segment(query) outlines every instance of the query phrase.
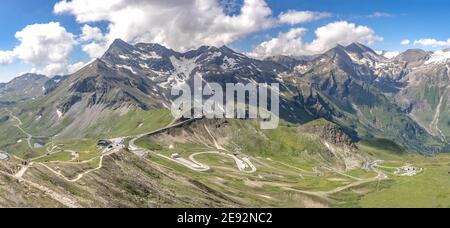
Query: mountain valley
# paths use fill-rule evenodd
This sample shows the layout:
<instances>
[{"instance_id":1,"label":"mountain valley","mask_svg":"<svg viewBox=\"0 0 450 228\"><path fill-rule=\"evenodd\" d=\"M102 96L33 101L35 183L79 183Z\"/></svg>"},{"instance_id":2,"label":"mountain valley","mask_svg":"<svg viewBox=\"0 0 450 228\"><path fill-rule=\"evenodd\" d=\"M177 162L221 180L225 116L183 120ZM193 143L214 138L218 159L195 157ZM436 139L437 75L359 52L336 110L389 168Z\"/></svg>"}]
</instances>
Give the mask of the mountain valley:
<instances>
[{"instance_id":1,"label":"mountain valley","mask_svg":"<svg viewBox=\"0 0 450 228\"><path fill-rule=\"evenodd\" d=\"M73 75L50 77L28 73L0 86L0 133L0 191L0 206L7 207L390 207L450 207L450 184L448 180L450 153L450 55L448 50L433 52L410 50L390 59L359 43L336 47L320 55L305 57L276 56L262 60L254 59L224 46L219 48L207 46L181 53L157 44L130 44L116 39L101 58L94 60ZM171 88L184 83L193 88L193 78L199 74L206 83L217 83L225 88L226 83L280 83L280 126L273 130L262 130L255 119L173 119L170 110L172 102ZM417 200L412 202L405 199L413 195ZM99 144L101 140L108 143L106 147Z\"/></svg>"}]
</instances>

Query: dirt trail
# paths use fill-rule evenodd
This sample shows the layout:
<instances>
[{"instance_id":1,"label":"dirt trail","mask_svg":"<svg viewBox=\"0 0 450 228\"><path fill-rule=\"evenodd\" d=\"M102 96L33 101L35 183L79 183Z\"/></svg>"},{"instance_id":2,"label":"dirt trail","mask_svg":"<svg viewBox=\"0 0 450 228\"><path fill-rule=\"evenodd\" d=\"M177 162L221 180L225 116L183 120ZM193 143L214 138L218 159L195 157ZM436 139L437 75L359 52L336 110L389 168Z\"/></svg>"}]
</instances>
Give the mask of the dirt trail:
<instances>
[{"instance_id":1,"label":"dirt trail","mask_svg":"<svg viewBox=\"0 0 450 228\"><path fill-rule=\"evenodd\" d=\"M93 172L101 169L102 167L103 169L103 161L105 156L109 156L118 152L124 147L120 146L117 146L112 150L108 151L106 148L102 153L102 155L98 158L100 159L99 164L100 165L96 168L88 170L78 175L77 178L73 179L70 179L65 176L59 172L56 171L50 167L43 163L39 163L39 164L47 169L51 172L65 180L65 181L70 182L72 183L77 182L83 178L86 175ZM97 158L92 159L93 160Z\"/></svg>"},{"instance_id":2,"label":"dirt trail","mask_svg":"<svg viewBox=\"0 0 450 228\"><path fill-rule=\"evenodd\" d=\"M304 191L287 187L284 188L285 190L292 191L304 194L318 197L326 200L331 201L330 195L331 195L356 187L361 186L361 185L373 182L380 181L379 177L358 181L348 185L337 188L333 190L327 191L316 191L318 192Z\"/></svg>"},{"instance_id":3,"label":"dirt trail","mask_svg":"<svg viewBox=\"0 0 450 228\"><path fill-rule=\"evenodd\" d=\"M23 124L21 120L16 116L11 112L13 111L9 111L10 116L18 122L16 125L13 125L17 128L23 133L27 136L27 140L29 148L32 149L34 148L32 146L31 143L33 136L27 132L21 127Z\"/></svg>"},{"instance_id":4,"label":"dirt trail","mask_svg":"<svg viewBox=\"0 0 450 228\"><path fill-rule=\"evenodd\" d=\"M65 176L59 172L56 171L50 167L43 163L40 163L38 164L44 167L54 174L58 176L68 182L75 183L73 182L77 182L80 180L86 175L90 173L98 170L102 168L103 166L103 157L100 157L100 160L99 167L96 167L98 168L88 170L78 175L77 178L73 179L70 179Z\"/></svg>"},{"instance_id":5,"label":"dirt trail","mask_svg":"<svg viewBox=\"0 0 450 228\"><path fill-rule=\"evenodd\" d=\"M204 127L213 141L213 142L215 146L218 150L227 151L229 151L219 145L215 138L212 134L208 127L205 124Z\"/></svg>"},{"instance_id":6,"label":"dirt trail","mask_svg":"<svg viewBox=\"0 0 450 228\"><path fill-rule=\"evenodd\" d=\"M48 196L57 201L63 205L69 208L79 208L80 206L77 202L77 201L66 196L60 194L46 187L28 180L22 178L23 174L25 173L21 171L25 169L23 167L20 172L14 175L7 173L3 171L0 171L1 174L8 176L28 185L32 187L41 191ZM27 168L26 167L25 172Z\"/></svg>"},{"instance_id":7,"label":"dirt trail","mask_svg":"<svg viewBox=\"0 0 450 228\"><path fill-rule=\"evenodd\" d=\"M21 168L14 176L16 179L21 179L32 164L28 165L26 165Z\"/></svg>"}]
</instances>

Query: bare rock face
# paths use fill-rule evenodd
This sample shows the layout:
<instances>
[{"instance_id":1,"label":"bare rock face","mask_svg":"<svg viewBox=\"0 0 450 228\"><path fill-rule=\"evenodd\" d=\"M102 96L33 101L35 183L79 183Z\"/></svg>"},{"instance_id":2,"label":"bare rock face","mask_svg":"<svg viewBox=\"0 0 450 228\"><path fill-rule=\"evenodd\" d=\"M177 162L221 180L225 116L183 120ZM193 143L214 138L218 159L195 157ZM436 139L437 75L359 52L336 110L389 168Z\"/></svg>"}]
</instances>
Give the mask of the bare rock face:
<instances>
[{"instance_id":1,"label":"bare rock face","mask_svg":"<svg viewBox=\"0 0 450 228\"><path fill-rule=\"evenodd\" d=\"M300 127L299 130L300 133L307 133L319 138L321 142L327 149L322 155L324 157L329 159L335 162L336 168L343 172L360 168L364 163L368 161L368 158L361 153L360 152L355 143L349 135L345 133L345 131L335 124L330 122L323 119L319 119L306 124Z\"/></svg>"},{"instance_id":2,"label":"bare rock face","mask_svg":"<svg viewBox=\"0 0 450 228\"><path fill-rule=\"evenodd\" d=\"M346 146L353 149L357 149L356 145L350 136L343 131L340 127L335 124L330 122L323 119L320 119L306 124L300 128L300 132L301 131L317 135L324 140L334 145L339 146Z\"/></svg>"},{"instance_id":3,"label":"bare rock face","mask_svg":"<svg viewBox=\"0 0 450 228\"><path fill-rule=\"evenodd\" d=\"M345 133L336 125L331 123L329 123L321 128L320 130L319 128L319 135L327 141L333 144L337 145L348 146L354 149L358 148L356 146L350 137Z\"/></svg>"},{"instance_id":4,"label":"bare rock face","mask_svg":"<svg viewBox=\"0 0 450 228\"><path fill-rule=\"evenodd\" d=\"M409 65L415 65L416 63L425 61L429 59L430 57L430 53L423 50L417 49L411 49L399 54L396 58L395 56L394 61L405 62Z\"/></svg>"}]
</instances>

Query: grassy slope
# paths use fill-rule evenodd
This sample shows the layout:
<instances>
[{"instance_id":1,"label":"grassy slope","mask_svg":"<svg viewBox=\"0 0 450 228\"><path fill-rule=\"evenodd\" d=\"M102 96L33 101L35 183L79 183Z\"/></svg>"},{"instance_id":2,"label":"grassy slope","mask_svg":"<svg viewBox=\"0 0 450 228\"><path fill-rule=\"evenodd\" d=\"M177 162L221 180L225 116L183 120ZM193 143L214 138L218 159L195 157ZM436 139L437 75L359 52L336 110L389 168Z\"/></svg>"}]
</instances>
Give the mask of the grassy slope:
<instances>
[{"instance_id":1,"label":"grassy slope","mask_svg":"<svg viewBox=\"0 0 450 228\"><path fill-rule=\"evenodd\" d=\"M384 165L389 166L393 166L401 162L405 162L424 169L424 172L414 177L397 177L393 176L389 187L369 194L361 198L360 206L365 207L443 207L450 208L450 155L444 154L434 157L425 157L417 155L404 153L396 154L391 151L381 150L377 150L375 156L386 159L391 162ZM375 150L372 147L372 152Z\"/></svg>"},{"instance_id":2,"label":"grassy slope","mask_svg":"<svg viewBox=\"0 0 450 228\"><path fill-rule=\"evenodd\" d=\"M44 140L33 139L32 145L36 141L40 141L45 147L37 149L36 148L30 149L26 141L26 136L14 126L12 120L0 123L0 133L4 136L0 141L0 147L6 151L25 159L29 159L46 154L45 148L55 145L63 145L62 150L71 150L79 152L79 161L88 160L96 156L100 150L96 146L98 139L135 135L151 131L167 126L173 119L168 110L157 109L152 111L137 111L133 110L121 116L117 114L109 115L107 119L103 119L102 122L95 125L86 130L86 135L79 138L62 139L52 140L48 139ZM60 153L39 160L46 161L57 161L62 157L64 161L68 159L68 153ZM33 125L27 126L23 127L33 135L37 131ZM19 116L25 124L30 122L27 114ZM8 114L4 112L0 112L0 118ZM17 144L18 140L22 140L22 142ZM97 133L101 128L101 134ZM56 135L57 131L52 133Z\"/></svg>"},{"instance_id":3,"label":"grassy slope","mask_svg":"<svg viewBox=\"0 0 450 228\"><path fill-rule=\"evenodd\" d=\"M450 207L450 181L449 177L450 165L450 155L443 154L436 157L426 157L414 154L406 153L392 143L388 143L384 139L376 143L372 142L369 143L365 142L359 145L360 149L374 158L385 160L383 166L392 167L400 167L406 164L411 164L419 168L423 168L425 172L413 177L398 177L394 175L395 169L386 168L382 169L392 179L385 181L372 183L350 189L335 195L340 202L333 206L338 207L393 208L421 208Z\"/></svg>"},{"instance_id":4,"label":"grassy slope","mask_svg":"<svg viewBox=\"0 0 450 228\"><path fill-rule=\"evenodd\" d=\"M389 188L366 195L361 200L361 207L425 207L429 208L440 207L450 208L450 190L449 167L450 161L448 156L444 156L448 163L446 164L435 164L427 160L421 165L425 169L425 173L411 178L400 177L394 178L394 184Z\"/></svg>"},{"instance_id":5,"label":"grassy slope","mask_svg":"<svg viewBox=\"0 0 450 228\"><path fill-rule=\"evenodd\" d=\"M232 142L237 145L246 153L258 158L258 171L254 174L246 174L238 172L232 160L223 157L212 155L204 155L196 157L199 161L210 165L213 169L206 173L198 173L156 156L151 156L150 159L187 176L215 190L240 199L244 205L256 207L309 207L324 206L347 207L450 207L450 189L449 172L450 156L444 155L434 158L415 155L406 153L403 149L386 140L376 140L359 144L361 151L376 159L386 160L385 165L396 167L409 163L421 168L425 168L425 172L415 177L394 177L390 180L377 183L370 183L334 195L337 203L324 202L320 199L293 192L287 192L284 187L289 187L300 190L319 191L330 190L351 183L349 179L333 173L325 172L325 176L320 178L300 175L312 170L317 164L319 159L316 155L321 153L324 149L314 136L297 132L297 126L283 123L277 130L269 131L259 131L256 122L247 125L237 121L230 125L229 131L233 133ZM115 117L106 137L112 137L138 134L163 127L172 121L167 111L157 110L152 112L132 112L120 117ZM55 140L54 144L64 144L63 150L74 150L80 152L80 160L87 160L95 157L99 151L95 146L96 139ZM212 150L201 144L193 142L175 144L176 152L185 157L195 152ZM23 142L8 148L17 151L16 155L26 158L44 154L45 148L30 151L24 139ZM14 142L23 136L11 124L3 123L1 129L7 137L3 139L1 143ZM164 145L148 140L142 140L138 142L143 147L169 155L174 152ZM39 161L66 161L71 159L70 154L66 152L60 152L44 158ZM361 178L373 178L375 174L356 169L347 174ZM320 120L309 124L324 124ZM395 171L387 169L386 173L390 174ZM99 164L92 164L90 168L95 167Z\"/></svg>"},{"instance_id":6,"label":"grassy slope","mask_svg":"<svg viewBox=\"0 0 450 228\"><path fill-rule=\"evenodd\" d=\"M234 161L227 157L215 155L199 155L195 159L213 168L205 173L194 172L184 167L155 155L150 155L152 160L186 174L216 190L232 196L236 196L245 201L247 205L258 207L272 206L277 207L319 207L328 205L320 199L291 191L286 191L286 187L300 190L313 191L329 191L353 181L335 173L324 171L325 176L318 178L312 169L322 163L319 154L326 150L315 136L298 133L298 126L291 126L283 123L277 130L259 131L257 122L239 121L230 121L226 128L219 130L209 126L215 137L224 136L222 130L233 136L226 147L233 152L238 146L242 152L258 159L253 161L259 170L255 173L247 174L239 172ZM168 156L174 153L178 153L185 158L194 153L198 152L215 150L199 143L193 138L187 138L178 143L172 143L175 149L170 149L166 138L143 138L136 143L140 146ZM208 136L198 125L196 131L199 137L207 140ZM310 124L323 124L320 120ZM362 176L370 174L356 173Z\"/></svg>"}]
</instances>

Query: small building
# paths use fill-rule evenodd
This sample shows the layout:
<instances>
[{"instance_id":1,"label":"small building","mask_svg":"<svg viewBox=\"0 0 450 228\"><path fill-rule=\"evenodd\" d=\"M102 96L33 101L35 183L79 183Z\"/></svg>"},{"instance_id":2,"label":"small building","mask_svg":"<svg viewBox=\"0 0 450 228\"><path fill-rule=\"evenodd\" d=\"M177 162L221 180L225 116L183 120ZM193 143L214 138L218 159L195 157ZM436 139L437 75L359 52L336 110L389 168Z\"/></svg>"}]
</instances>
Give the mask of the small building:
<instances>
[{"instance_id":1,"label":"small building","mask_svg":"<svg viewBox=\"0 0 450 228\"><path fill-rule=\"evenodd\" d=\"M112 145L112 142L108 140L99 140L97 143L97 147L103 148L107 148Z\"/></svg>"}]
</instances>

